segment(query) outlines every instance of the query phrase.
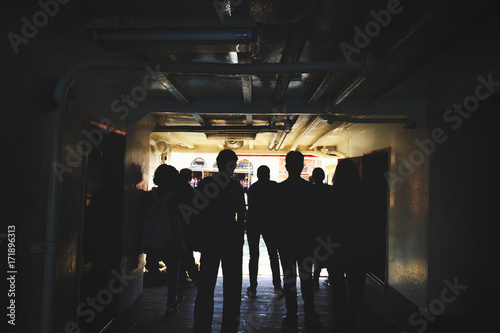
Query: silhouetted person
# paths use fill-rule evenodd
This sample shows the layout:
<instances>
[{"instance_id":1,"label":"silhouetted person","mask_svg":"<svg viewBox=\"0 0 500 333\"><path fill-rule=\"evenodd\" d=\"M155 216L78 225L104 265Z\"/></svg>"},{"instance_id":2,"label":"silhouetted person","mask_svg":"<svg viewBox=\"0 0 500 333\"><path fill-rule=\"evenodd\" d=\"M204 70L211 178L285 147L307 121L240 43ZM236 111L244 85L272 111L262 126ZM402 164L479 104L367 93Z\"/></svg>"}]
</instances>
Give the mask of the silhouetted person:
<instances>
[{"instance_id":1,"label":"silhouetted person","mask_svg":"<svg viewBox=\"0 0 500 333\"><path fill-rule=\"evenodd\" d=\"M147 255L146 262L146 267L148 271L149 278L158 279L159 273L159 260L163 261L167 268L166 275L166 279L168 288L167 297L167 309L164 315L169 318L178 313L177 306L181 299L177 296L179 275L179 267L180 261L183 251L183 244L182 235L179 218L179 204L177 188L178 182L178 171L173 167L168 165L162 164L155 170L153 181L157 186L150 191L150 207L155 206L159 208L163 205L168 213L168 219L164 217L165 225L170 236L165 246L147 245L152 243L147 241L147 238L154 235L146 235L146 247Z\"/></svg>"},{"instance_id":2,"label":"silhouetted person","mask_svg":"<svg viewBox=\"0 0 500 333\"><path fill-rule=\"evenodd\" d=\"M149 208L150 202L149 203L150 196L148 192L137 187L143 182L143 173L140 165L132 163L126 166L125 169L124 217L123 230L123 242L124 250L127 262L126 267L127 273L139 268L138 264L143 265L138 260L143 250L143 245L141 237L143 219Z\"/></svg>"},{"instance_id":3,"label":"silhouetted person","mask_svg":"<svg viewBox=\"0 0 500 333\"><path fill-rule=\"evenodd\" d=\"M214 306L214 292L220 263L222 260L223 282L223 308L221 332L238 332L241 299L242 277L242 251L244 239L244 218L245 210L244 191L240 184L230 178L236 166L237 156L233 151L227 149L220 152L217 158L219 173L200 181L197 191L200 201L197 206L201 209L197 223L198 233L201 256L200 261L200 272L198 282L198 292L196 298L194 310L194 332L212 332L212 326Z\"/></svg>"},{"instance_id":4,"label":"silhouetted person","mask_svg":"<svg viewBox=\"0 0 500 333\"><path fill-rule=\"evenodd\" d=\"M312 214L314 202L314 192L313 185L300 177L304 164L304 158L301 152L291 151L286 155L286 168L288 172L288 178L276 186L269 208L269 216L279 252L284 275L284 294L287 311L286 316L282 321L282 328L288 332L297 332L298 328L296 278L297 280L297 265L298 265L301 284L302 297L304 302L305 320L305 326L309 329L318 330L320 325L319 317L315 310L314 301L314 293L312 281L312 266L313 250L315 243L316 220Z\"/></svg>"},{"instance_id":5,"label":"silhouetted person","mask_svg":"<svg viewBox=\"0 0 500 333\"><path fill-rule=\"evenodd\" d=\"M250 285L247 290L248 296L256 296L259 254L260 237L262 234L268 252L273 279L274 292L279 295L283 294L281 286L280 270L277 249L275 242L272 238L270 229L267 219L267 210L272 189L276 186L276 182L270 180L270 168L262 164L257 170L258 181L251 185L247 193L248 201L248 210L247 215L246 230L250 256L249 265Z\"/></svg>"},{"instance_id":6,"label":"silhouetted person","mask_svg":"<svg viewBox=\"0 0 500 333\"><path fill-rule=\"evenodd\" d=\"M193 253L194 242L190 228L191 226L188 219L183 216L181 220L181 227L183 232L186 251L181 259L180 268L179 283L180 287L188 287L196 284L198 276L198 270ZM187 205L192 205L194 196L194 191L190 184L190 180L192 179L192 169L184 168L179 171L179 190L180 200ZM186 271L189 277L186 275Z\"/></svg>"},{"instance_id":7,"label":"silhouetted person","mask_svg":"<svg viewBox=\"0 0 500 333\"><path fill-rule=\"evenodd\" d=\"M366 196L357 167L350 159L340 160L335 173L332 188L332 195L331 210L334 214L329 234L334 243L341 243L339 247L333 252L332 259L328 263L333 297L333 313L335 329L339 332L348 332L361 310L364 300L366 274L369 269L371 247L372 225L368 217L369 211ZM346 281L350 292L346 292Z\"/></svg>"},{"instance_id":8,"label":"silhouetted person","mask_svg":"<svg viewBox=\"0 0 500 333\"><path fill-rule=\"evenodd\" d=\"M319 230L318 235L322 235L324 231L329 220L326 215L328 214L329 210L326 209L330 201L329 199L331 188L328 184L324 183L325 176L324 169L318 167L313 170L311 178L314 185L315 192L316 198L316 203L314 208L318 213L317 217L319 218L318 224ZM313 283L314 289L319 289L319 279L322 267L324 269L324 262L317 260L314 266L313 279Z\"/></svg>"}]
</instances>

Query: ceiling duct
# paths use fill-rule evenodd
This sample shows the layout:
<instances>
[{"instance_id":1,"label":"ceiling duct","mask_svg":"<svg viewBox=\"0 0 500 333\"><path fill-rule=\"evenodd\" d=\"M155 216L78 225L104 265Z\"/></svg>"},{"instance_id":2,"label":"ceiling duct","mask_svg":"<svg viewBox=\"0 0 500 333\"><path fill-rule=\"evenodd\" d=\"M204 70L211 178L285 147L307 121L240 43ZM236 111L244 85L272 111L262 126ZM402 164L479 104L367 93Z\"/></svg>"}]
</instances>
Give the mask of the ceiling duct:
<instances>
[{"instance_id":1,"label":"ceiling duct","mask_svg":"<svg viewBox=\"0 0 500 333\"><path fill-rule=\"evenodd\" d=\"M233 18L227 18L223 22L216 18L210 19L177 19L134 17L118 17L92 18L86 27L92 32L92 38L104 48L118 46L124 49L133 49L137 51L150 52L155 48L158 50L175 47L177 51L183 50L187 52L199 52L200 46L211 46L221 53L223 49L227 51L250 52L250 44L254 39L254 33L255 25L251 19Z\"/></svg>"}]
</instances>

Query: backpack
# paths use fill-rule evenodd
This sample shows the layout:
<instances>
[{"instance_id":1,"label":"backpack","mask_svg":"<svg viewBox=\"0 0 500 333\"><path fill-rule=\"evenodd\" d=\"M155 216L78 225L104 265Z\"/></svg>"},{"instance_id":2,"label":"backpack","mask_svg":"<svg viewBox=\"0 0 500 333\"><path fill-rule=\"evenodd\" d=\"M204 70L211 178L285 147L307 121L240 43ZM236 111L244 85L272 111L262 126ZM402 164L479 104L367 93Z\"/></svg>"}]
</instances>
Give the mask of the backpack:
<instances>
[{"instance_id":1,"label":"backpack","mask_svg":"<svg viewBox=\"0 0 500 333\"><path fill-rule=\"evenodd\" d=\"M153 198L155 203L149 210L145 218L143 226L142 237L143 244L149 249L157 249L164 248L170 245L174 242L174 236L171 224L171 217L165 204L174 192L167 193L164 198L160 200L155 190L152 191Z\"/></svg>"}]
</instances>

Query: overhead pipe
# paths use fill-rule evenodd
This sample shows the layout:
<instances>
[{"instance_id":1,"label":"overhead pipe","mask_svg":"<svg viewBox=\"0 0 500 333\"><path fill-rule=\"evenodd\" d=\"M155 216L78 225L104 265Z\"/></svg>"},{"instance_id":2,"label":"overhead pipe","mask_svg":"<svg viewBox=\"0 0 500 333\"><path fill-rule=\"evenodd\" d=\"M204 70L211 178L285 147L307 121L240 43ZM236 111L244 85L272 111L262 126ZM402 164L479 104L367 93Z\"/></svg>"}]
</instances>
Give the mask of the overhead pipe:
<instances>
[{"instance_id":1,"label":"overhead pipe","mask_svg":"<svg viewBox=\"0 0 500 333\"><path fill-rule=\"evenodd\" d=\"M272 138L269 143L268 146L268 150L272 150L274 147L276 142L277 132L275 132L272 137Z\"/></svg>"},{"instance_id":2,"label":"overhead pipe","mask_svg":"<svg viewBox=\"0 0 500 333\"><path fill-rule=\"evenodd\" d=\"M275 147L273 148L277 151L281 149L283 145L284 141L287 136L287 135L286 131L282 131L280 136L276 143Z\"/></svg>"},{"instance_id":3,"label":"overhead pipe","mask_svg":"<svg viewBox=\"0 0 500 333\"><path fill-rule=\"evenodd\" d=\"M343 91L335 100L333 103L333 106L337 106L343 102L362 82L366 79L366 77L362 77L360 76L355 79L348 88Z\"/></svg>"},{"instance_id":4,"label":"overhead pipe","mask_svg":"<svg viewBox=\"0 0 500 333\"><path fill-rule=\"evenodd\" d=\"M65 72L56 85L54 92L54 98L58 105L52 116L52 134L50 144L50 154L51 166L60 165L62 160L63 127L66 96L70 87L79 75L87 71L100 69L109 70L131 70L144 71L150 68L162 72L186 74L207 74L256 75L261 74L339 72L356 72L366 67L365 63L361 61L343 62L315 62L242 64L166 62L157 63L149 61L130 59L96 59L81 62L75 65ZM57 243L57 231L60 212L61 181L54 169L50 168L48 179L46 223L45 240L43 244L44 260L42 288L42 311L40 331L44 333L51 333L53 324L53 308L55 284L57 255L56 251Z\"/></svg>"},{"instance_id":5,"label":"overhead pipe","mask_svg":"<svg viewBox=\"0 0 500 333\"><path fill-rule=\"evenodd\" d=\"M334 122L353 123L377 124L388 123L408 123L410 117L400 118L381 118L383 117L372 118L364 117L366 118L345 117L333 115L329 115L327 116L323 116L323 118L328 120L328 123L333 124Z\"/></svg>"},{"instance_id":6,"label":"overhead pipe","mask_svg":"<svg viewBox=\"0 0 500 333\"><path fill-rule=\"evenodd\" d=\"M316 125L322 121L322 120L321 116L316 116L311 120L305 129L306 130L303 130L300 136L295 140L290 149L292 151L296 149L302 140Z\"/></svg>"}]
</instances>

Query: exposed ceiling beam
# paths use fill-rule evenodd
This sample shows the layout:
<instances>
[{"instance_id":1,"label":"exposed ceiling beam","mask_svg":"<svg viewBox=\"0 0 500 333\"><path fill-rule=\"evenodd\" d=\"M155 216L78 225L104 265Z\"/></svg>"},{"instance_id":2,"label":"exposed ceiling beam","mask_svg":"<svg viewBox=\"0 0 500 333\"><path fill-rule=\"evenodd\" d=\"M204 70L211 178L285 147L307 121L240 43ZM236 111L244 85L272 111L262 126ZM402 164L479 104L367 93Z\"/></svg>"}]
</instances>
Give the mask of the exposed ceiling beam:
<instances>
[{"instance_id":1,"label":"exposed ceiling beam","mask_svg":"<svg viewBox=\"0 0 500 333\"><path fill-rule=\"evenodd\" d=\"M341 114L346 116L353 115L405 115L407 116L422 128L427 128L427 112L426 108L421 100L386 100L381 102L376 105L369 105L370 100L353 100L347 101L337 106L333 106L333 103L326 101L324 111L329 115L337 115ZM324 118L326 119L330 116L326 116Z\"/></svg>"},{"instance_id":2,"label":"exposed ceiling beam","mask_svg":"<svg viewBox=\"0 0 500 333\"><path fill-rule=\"evenodd\" d=\"M318 103L314 105L305 105L304 100L294 99L290 99L279 105L274 104L268 100L254 100L251 106L246 106L239 100L204 100L194 101L189 105L182 105L176 101L170 100L148 98L137 105L133 112L129 114L129 125L132 125L146 116L152 113L174 113L197 114L201 116L205 114L236 115L273 115L288 116L306 114L320 115L325 114L323 103Z\"/></svg>"},{"instance_id":3,"label":"exposed ceiling beam","mask_svg":"<svg viewBox=\"0 0 500 333\"><path fill-rule=\"evenodd\" d=\"M201 126L207 126L205 125L209 126L211 124L206 124L205 120L203 118L200 114L196 113L193 113L193 116L198 122Z\"/></svg>"},{"instance_id":4,"label":"exposed ceiling beam","mask_svg":"<svg viewBox=\"0 0 500 333\"><path fill-rule=\"evenodd\" d=\"M246 119L247 126L252 126L253 124L253 118L252 114L247 114L245 115Z\"/></svg>"},{"instance_id":5,"label":"exposed ceiling beam","mask_svg":"<svg viewBox=\"0 0 500 333\"><path fill-rule=\"evenodd\" d=\"M334 105L337 106L346 100L346 99L363 81L367 78L365 77L358 76L340 95L337 96L333 102Z\"/></svg>"},{"instance_id":6,"label":"exposed ceiling beam","mask_svg":"<svg viewBox=\"0 0 500 333\"><path fill-rule=\"evenodd\" d=\"M307 104L312 105L316 103L324 94L328 89L332 83L336 76L336 73L328 73L320 84L316 90L310 98Z\"/></svg>"},{"instance_id":7,"label":"exposed ceiling beam","mask_svg":"<svg viewBox=\"0 0 500 333\"><path fill-rule=\"evenodd\" d=\"M283 52L281 59L281 63L294 63L298 62L306 43L309 30L312 21L312 17L314 17L310 11L304 16L301 21L292 32ZM282 102L291 79L291 73L282 73L277 76L276 84L273 96L274 103L278 104Z\"/></svg>"},{"instance_id":8,"label":"exposed ceiling beam","mask_svg":"<svg viewBox=\"0 0 500 333\"><path fill-rule=\"evenodd\" d=\"M206 133L251 133L276 132L280 130L284 130L286 128L283 126L276 126L272 127L268 126L160 126L156 125L152 132L183 132Z\"/></svg>"},{"instance_id":9,"label":"exposed ceiling beam","mask_svg":"<svg viewBox=\"0 0 500 333\"><path fill-rule=\"evenodd\" d=\"M251 105L252 103L252 76L250 75L244 75L240 77L242 78L241 79L243 96L244 104L247 105Z\"/></svg>"},{"instance_id":10,"label":"exposed ceiling beam","mask_svg":"<svg viewBox=\"0 0 500 333\"><path fill-rule=\"evenodd\" d=\"M181 86L173 76L168 74L165 76L162 72L158 72L150 71L150 75L155 79L167 90L182 104L185 105L191 104L186 94Z\"/></svg>"}]
</instances>

